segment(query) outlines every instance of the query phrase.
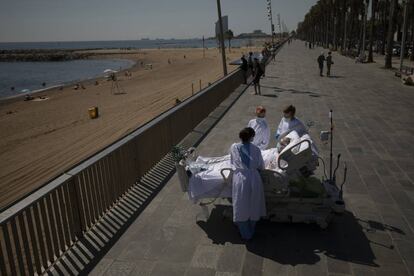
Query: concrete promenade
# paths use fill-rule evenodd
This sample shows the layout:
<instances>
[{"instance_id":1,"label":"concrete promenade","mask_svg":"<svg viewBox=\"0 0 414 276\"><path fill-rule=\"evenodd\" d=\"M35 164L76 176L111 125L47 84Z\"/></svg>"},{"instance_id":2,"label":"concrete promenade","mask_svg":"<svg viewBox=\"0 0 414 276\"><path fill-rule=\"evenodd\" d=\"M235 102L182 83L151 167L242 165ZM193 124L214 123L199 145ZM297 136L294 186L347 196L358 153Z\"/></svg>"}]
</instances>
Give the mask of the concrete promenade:
<instances>
[{"instance_id":1,"label":"concrete promenade","mask_svg":"<svg viewBox=\"0 0 414 276\"><path fill-rule=\"evenodd\" d=\"M317 144L324 159L328 160L328 146L321 143L318 138L320 130L327 130L329 126L328 111L334 109L335 130L334 143L335 153L341 153L348 166L348 178L345 190L346 214L335 217L327 230L321 230L315 225L260 222L253 242L244 243L240 240L237 229L229 219L223 217L224 201L209 206L210 215L207 219L199 206L189 202L186 194L181 193L177 177L173 177L96 266L91 275L199 275L233 276L240 275L336 275L414 275L414 89L405 86L389 72L378 68L378 64L355 64L353 60L334 54L333 78L319 77L316 59L322 49L306 49L303 41L296 41L282 49L274 62L267 67L266 76L262 81L262 96L252 95L253 87L249 88L197 148L199 154L207 156L217 156L226 154L231 144L238 141L238 132L253 117L256 104L264 105L268 111L268 120L274 133L280 119L282 107L293 103L297 108L297 116L310 126L310 132Z\"/></svg>"}]
</instances>

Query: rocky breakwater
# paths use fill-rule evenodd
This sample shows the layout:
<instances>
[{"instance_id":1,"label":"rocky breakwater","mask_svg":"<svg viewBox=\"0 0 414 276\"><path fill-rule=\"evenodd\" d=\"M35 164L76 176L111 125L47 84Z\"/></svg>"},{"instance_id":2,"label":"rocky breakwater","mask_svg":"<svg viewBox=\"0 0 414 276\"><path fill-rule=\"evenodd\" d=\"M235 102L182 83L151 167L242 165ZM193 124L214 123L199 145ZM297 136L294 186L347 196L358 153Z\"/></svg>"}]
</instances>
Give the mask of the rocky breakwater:
<instances>
[{"instance_id":1,"label":"rocky breakwater","mask_svg":"<svg viewBox=\"0 0 414 276\"><path fill-rule=\"evenodd\" d=\"M27 49L23 50L0 50L0 61L6 62L23 61L65 61L83 59L87 59L94 54L91 52L82 52L78 50L70 50L48 49Z\"/></svg>"}]
</instances>

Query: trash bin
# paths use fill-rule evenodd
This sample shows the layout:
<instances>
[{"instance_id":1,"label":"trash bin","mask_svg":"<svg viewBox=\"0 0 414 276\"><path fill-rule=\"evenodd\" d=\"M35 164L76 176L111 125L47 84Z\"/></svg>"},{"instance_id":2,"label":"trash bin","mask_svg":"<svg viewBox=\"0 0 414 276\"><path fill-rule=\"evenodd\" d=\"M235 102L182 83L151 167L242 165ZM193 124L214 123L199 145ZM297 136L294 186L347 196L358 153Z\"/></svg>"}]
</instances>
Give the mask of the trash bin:
<instances>
[{"instance_id":1,"label":"trash bin","mask_svg":"<svg viewBox=\"0 0 414 276\"><path fill-rule=\"evenodd\" d=\"M90 119L94 119L98 118L99 114L98 111L98 107L92 107L88 109L88 111Z\"/></svg>"}]
</instances>

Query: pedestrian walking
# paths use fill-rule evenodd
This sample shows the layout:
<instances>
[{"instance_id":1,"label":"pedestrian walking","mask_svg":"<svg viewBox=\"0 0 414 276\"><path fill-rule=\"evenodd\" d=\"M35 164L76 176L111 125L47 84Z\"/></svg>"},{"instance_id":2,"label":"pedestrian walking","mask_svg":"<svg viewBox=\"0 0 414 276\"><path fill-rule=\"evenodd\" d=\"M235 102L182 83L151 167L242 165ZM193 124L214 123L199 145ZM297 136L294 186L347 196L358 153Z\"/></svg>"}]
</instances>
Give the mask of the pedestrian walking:
<instances>
[{"instance_id":1,"label":"pedestrian walking","mask_svg":"<svg viewBox=\"0 0 414 276\"><path fill-rule=\"evenodd\" d=\"M254 58L254 66L253 73L254 71L253 77L254 75L253 83L254 85L255 95L261 95L260 79L264 73L264 71L262 67L263 66L261 62L260 64L258 58Z\"/></svg>"},{"instance_id":2,"label":"pedestrian walking","mask_svg":"<svg viewBox=\"0 0 414 276\"><path fill-rule=\"evenodd\" d=\"M247 82L247 75L248 67L248 63L244 55L243 54L241 58L241 62L240 69L241 69L243 73L244 83L245 85Z\"/></svg>"},{"instance_id":3,"label":"pedestrian walking","mask_svg":"<svg viewBox=\"0 0 414 276\"><path fill-rule=\"evenodd\" d=\"M321 53L317 59L318 65L319 65L320 75L322 78L323 74L323 70L325 59L324 53L322 51Z\"/></svg>"},{"instance_id":4,"label":"pedestrian walking","mask_svg":"<svg viewBox=\"0 0 414 276\"><path fill-rule=\"evenodd\" d=\"M251 71L252 75L254 74L253 58L253 53L251 52L249 52L248 62L248 66Z\"/></svg>"},{"instance_id":5,"label":"pedestrian walking","mask_svg":"<svg viewBox=\"0 0 414 276\"><path fill-rule=\"evenodd\" d=\"M331 65L335 64L334 63L332 59L332 53L330 52L328 52L328 55L326 59L327 69L327 76L329 77L331 74Z\"/></svg>"}]
</instances>

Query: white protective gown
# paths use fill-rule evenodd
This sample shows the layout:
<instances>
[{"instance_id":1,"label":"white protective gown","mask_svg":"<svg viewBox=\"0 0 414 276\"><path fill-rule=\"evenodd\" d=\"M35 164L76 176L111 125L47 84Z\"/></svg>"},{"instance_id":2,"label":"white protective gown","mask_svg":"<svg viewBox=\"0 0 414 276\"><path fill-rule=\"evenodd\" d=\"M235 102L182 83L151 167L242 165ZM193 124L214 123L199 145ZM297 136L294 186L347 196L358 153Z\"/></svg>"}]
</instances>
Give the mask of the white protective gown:
<instances>
[{"instance_id":1,"label":"white protective gown","mask_svg":"<svg viewBox=\"0 0 414 276\"><path fill-rule=\"evenodd\" d=\"M251 143L244 145L242 143L232 144L230 151L231 159L231 163L234 168L232 197L233 203L233 222L241 222L249 220L258 221L261 217L266 216L266 212L265 199L262 181L258 169L264 169L264 162L259 148Z\"/></svg>"},{"instance_id":2,"label":"white protective gown","mask_svg":"<svg viewBox=\"0 0 414 276\"><path fill-rule=\"evenodd\" d=\"M292 130L295 130L299 136L301 138L304 134L308 134L307 128L305 126L300 120L296 118L290 119L290 120L283 117L281 120L277 130L276 134L278 137Z\"/></svg>"},{"instance_id":3,"label":"white protective gown","mask_svg":"<svg viewBox=\"0 0 414 276\"><path fill-rule=\"evenodd\" d=\"M267 122L265 118L256 118L249 121L248 126L249 127L253 128L255 131L255 135L254 139L252 143L258 147L262 150L264 150L268 147L270 139L270 130L268 126Z\"/></svg>"}]
</instances>

